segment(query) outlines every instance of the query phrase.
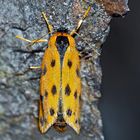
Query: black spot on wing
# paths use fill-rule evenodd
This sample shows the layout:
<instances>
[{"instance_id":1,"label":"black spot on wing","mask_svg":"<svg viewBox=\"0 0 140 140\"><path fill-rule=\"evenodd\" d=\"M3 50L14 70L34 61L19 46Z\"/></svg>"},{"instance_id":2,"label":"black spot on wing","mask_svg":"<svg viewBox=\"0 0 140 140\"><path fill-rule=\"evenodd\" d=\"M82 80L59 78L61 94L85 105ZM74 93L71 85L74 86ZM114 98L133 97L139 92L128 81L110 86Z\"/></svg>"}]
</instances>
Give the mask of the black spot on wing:
<instances>
[{"instance_id":1,"label":"black spot on wing","mask_svg":"<svg viewBox=\"0 0 140 140\"><path fill-rule=\"evenodd\" d=\"M72 61L70 60L68 60L67 64L70 69L72 66Z\"/></svg>"},{"instance_id":2,"label":"black spot on wing","mask_svg":"<svg viewBox=\"0 0 140 140\"><path fill-rule=\"evenodd\" d=\"M47 122L45 118L43 117L42 116L39 120L42 127L43 126L45 125L43 124Z\"/></svg>"},{"instance_id":3,"label":"black spot on wing","mask_svg":"<svg viewBox=\"0 0 140 140\"><path fill-rule=\"evenodd\" d=\"M51 67L54 67L55 65L55 60L53 58L51 62Z\"/></svg>"},{"instance_id":4,"label":"black spot on wing","mask_svg":"<svg viewBox=\"0 0 140 140\"><path fill-rule=\"evenodd\" d=\"M78 120L76 118L75 123L78 124Z\"/></svg>"},{"instance_id":5,"label":"black spot on wing","mask_svg":"<svg viewBox=\"0 0 140 140\"><path fill-rule=\"evenodd\" d=\"M41 126L45 125L44 124L44 120L42 116L39 121L40 121Z\"/></svg>"},{"instance_id":6,"label":"black spot on wing","mask_svg":"<svg viewBox=\"0 0 140 140\"><path fill-rule=\"evenodd\" d=\"M46 65L44 65L44 69L42 69L42 75L45 75L47 71L47 69Z\"/></svg>"},{"instance_id":7,"label":"black spot on wing","mask_svg":"<svg viewBox=\"0 0 140 140\"><path fill-rule=\"evenodd\" d=\"M53 116L55 112L53 108L51 108L50 111L50 115Z\"/></svg>"},{"instance_id":8,"label":"black spot on wing","mask_svg":"<svg viewBox=\"0 0 140 140\"><path fill-rule=\"evenodd\" d=\"M57 92L56 86L54 85L53 84L51 91L54 96Z\"/></svg>"},{"instance_id":9,"label":"black spot on wing","mask_svg":"<svg viewBox=\"0 0 140 140\"><path fill-rule=\"evenodd\" d=\"M67 86L65 88L65 95L69 96L71 91L69 84L67 84Z\"/></svg>"},{"instance_id":10,"label":"black spot on wing","mask_svg":"<svg viewBox=\"0 0 140 140\"><path fill-rule=\"evenodd\" d=\"M75 122L75 124L80 124L80 119L76 119Z\"/></svg>"},{"instance_id":11,"label":"black spot on wing","mask_svg":"<svg viewBox=\"0 0 140 140\"><path fill-rule=\"evenodd\" d=\"M77 99L77 89L74 94L75 99Z\"/></svg>"},{"instance_id":12,"label":"black spot on wing","mask_svg":"<svg viewBox=\"0 0 140 140\"><path fill-rule=\"evenodd\" d=\"M44 99L44 96L40 95L40 99L42 103Z\"/></svg>"},{"instance_id":13,"label":"black spot on wing","mask_svg":"<svg viewBox=\"0 0 140 140\"><path fill-rule=\"evenodd\" d=\"M72 110L70 109L68 109L67 112L66 112L69 117L72 115Z\"/></svg>"},{"instance_id":14,"label":"black spot on wing","mask_svg":"<svg viewBox=\"0 0 140 140\"><path fill-rule=\"evenodd\" d=\"M76 70L77 77L80 77L80 73L78 67Z\"/></svg>"},{"instance_id":15,"label":"black spot on wing","mask_svg":"<svg viewBox=\"0 0 140 140\"><path fill-rule=\"evenodd\" d=\"M48 95L48 93L46 89L45 91L45 97L49 96Z\"/></svg>"},{"instance_id":16,"label":"black spot on wing","mask_svg":"<svg viewBox=\"0 0 140 140\"><path fill-rule=\"evenodd\" d=\"M82 99L80 94L79 99L80 102Z\"/></svg>"}]
</instances>

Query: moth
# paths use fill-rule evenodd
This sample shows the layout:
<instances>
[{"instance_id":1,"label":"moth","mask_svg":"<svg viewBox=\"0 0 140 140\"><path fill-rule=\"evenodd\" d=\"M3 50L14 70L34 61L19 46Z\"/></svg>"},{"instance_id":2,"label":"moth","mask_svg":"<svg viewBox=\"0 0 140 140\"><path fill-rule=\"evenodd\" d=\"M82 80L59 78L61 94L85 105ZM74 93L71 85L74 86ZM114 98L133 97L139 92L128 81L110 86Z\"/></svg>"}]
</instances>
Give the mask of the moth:
<instances>
[{"instance_id":1,"label":"moth","mask_svg":"<svg viewBox=\"0 0 140 140\"><path fill-rule=\"evenodd\" d=\"M41 71L40 86L40 91L39 112L39 128L41 132L41 133L45 133L53 125L55 129L60 132L64 132L66 129L67 125L71 126L78 134L80 131L80 109L81 87L81 81L79 73L80 69L80 62L79 53L77 49L76 50L76 45L74 37L76 35L84 20L87 16L91 8L90 5L82 17L79 21L77 27L74 29L69 33L66 29L62 28L57 30L57 32L53 32L53 30L52 25L50 25L45 13L43 11L42 14L45 20L49 31L50 37L48 41L48 46L45 51L42 61L41 68L40 66L42 73ZM16 37L20 39L31 43L31 44L39 42L46 42L46 40L42 38L30 41L30 40L18 36ZM35 69L39 67L31 67Z\"/></svg>"}]
</instances>

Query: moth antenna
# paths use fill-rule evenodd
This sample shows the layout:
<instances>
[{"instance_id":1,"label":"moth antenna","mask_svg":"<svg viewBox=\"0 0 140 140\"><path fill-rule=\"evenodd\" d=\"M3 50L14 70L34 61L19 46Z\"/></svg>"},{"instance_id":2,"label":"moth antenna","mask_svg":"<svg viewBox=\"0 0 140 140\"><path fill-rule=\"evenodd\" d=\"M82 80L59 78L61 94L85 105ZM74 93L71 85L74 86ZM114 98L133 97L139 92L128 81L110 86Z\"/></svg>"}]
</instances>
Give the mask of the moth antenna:
<instances>
[{"instance_id":1,"label":"moth antenna","mask_svg":"<svg viewBox=\"0 0 140 140\"><path fill-rule=\"evenodd\" d=\"M50 33L54 32L53 31L53 26L50 24L46 15L45 12L42 12L42 15L47 25L49 32Z\"/></svg>"},{"instance_id":2,"label":"moth antenna","mask_svg":"<svg viewBox=\"0 0 140 140\"><path fill-rule=\"evenodd\" d=\"M44 35L39 38L34 40L30 40L22 37L18 35L15 37L17 38L24 41L29 42L29 45L28 43L25 47L24 45L25 48L30 47L37 43L48 42L48 40L46 39L41 39L47 35L49 34L46 34Z\"/></svg>"},{"instance_id":3,"label":"moth antenna","mask_svg":"<svg viewBox=\"0 0 140 140\"><path fill-rule=\"evenodd\" d=\"M71 31L70 35L72 36L76 33L77 33L81 26L84 20L88 15L90 11L91 7L90 5L85 12L83 16L79 21L76 28Z\"/></svg>"}]
</instances>

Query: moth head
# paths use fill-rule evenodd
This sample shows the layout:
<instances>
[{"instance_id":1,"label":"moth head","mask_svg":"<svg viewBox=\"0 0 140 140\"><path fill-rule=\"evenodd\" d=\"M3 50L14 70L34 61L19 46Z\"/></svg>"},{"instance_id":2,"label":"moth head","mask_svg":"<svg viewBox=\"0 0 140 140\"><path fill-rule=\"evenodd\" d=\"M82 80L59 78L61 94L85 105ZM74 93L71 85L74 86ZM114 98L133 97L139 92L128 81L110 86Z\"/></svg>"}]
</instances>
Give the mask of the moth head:
<instances>
[{"instance_id":1,"label":"moth head","mask_svg":"<svg viewBox=\"0 0 140 140\"><path fill-rule=\"evenodd\" d=\"M57 29L57 32L66 33L68 33L68 29L63 27L61 27Z\"/></svg>"}]
</instances>

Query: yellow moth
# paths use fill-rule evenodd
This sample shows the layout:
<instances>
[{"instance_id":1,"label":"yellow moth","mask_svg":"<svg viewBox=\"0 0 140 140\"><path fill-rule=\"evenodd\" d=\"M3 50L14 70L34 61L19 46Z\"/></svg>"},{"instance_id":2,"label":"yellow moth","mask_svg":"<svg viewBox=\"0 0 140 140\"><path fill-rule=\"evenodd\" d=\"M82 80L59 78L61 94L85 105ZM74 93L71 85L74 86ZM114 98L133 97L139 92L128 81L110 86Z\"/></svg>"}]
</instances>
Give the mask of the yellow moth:
<instances>
[{"instance_id":1,"label":"yellow moth","mask_svg":"<svg viewBox=\"0 0 140 140\"><path fill-rule=\"evenodd\" d=\"M83 21L87 16L89 12L91 7L89 6L87 10L85 12L83 16L79 21L77 27L74 29L69 33L64 29L60 29L56 31L58 32L53 32L53 28L52 27L49 23L45 13L42 13L45 20L47 24L49 31L51 35L48 41L48 48L46 48L42 61L41 67L40 67L42 72L40 80L40 91L39 112L39 128L42 134L43 133L44 133L53 125L55 129L59 131L59 132L63 132L66 130L66 126L68 125L72 127L78 134L80 130L80 109L81 87L81 81L79 73L80 69L80 65L79 52L77 51L74 36L78 31ZM18 38L31 43L32 44L39 42L46 42L46 40L42 38L30 41L30 40L17 36L17 38ZM34 67L32 68L36 68L38 67Z\"/></svg>"},{"instance_id":2,"label":"yellow moth","mask_svg":"<svg viewBox=\"0 0 140 140\"><path fill-rule=\"evenodd\" d=\"M46 132L51 125L55 123L55 128L57 128L61 131L63 131L68 123L78 134L80 128L79 123L80 112L79 107L79 100L81 93L81 81L79 75L80 63L79 58L79 54L75 47L75 42L74 38L70 35L61 31L56 33L51 36L48 43L48 47L45 52L44 55L42 62L41 69L42 69L42 73L40 81L40 92L39 123L39 127L41 131L42 132Z\"/></svg>"}]
</instances>

